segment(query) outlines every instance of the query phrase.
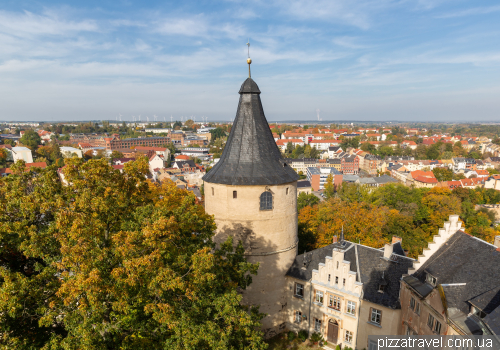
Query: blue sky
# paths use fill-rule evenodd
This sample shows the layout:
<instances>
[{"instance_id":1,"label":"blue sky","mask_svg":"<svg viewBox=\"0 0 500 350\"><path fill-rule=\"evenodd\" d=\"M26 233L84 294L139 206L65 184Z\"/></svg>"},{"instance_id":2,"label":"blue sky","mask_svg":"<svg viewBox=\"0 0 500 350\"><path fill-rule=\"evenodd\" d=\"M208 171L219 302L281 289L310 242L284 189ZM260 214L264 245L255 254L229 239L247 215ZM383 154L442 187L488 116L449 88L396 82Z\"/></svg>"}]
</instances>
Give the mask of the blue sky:
<instances>
[{"instance_id":1,"label":"blue sky","mask_svg":"<svg viewBox=\"0 0 500 350\"><path fill-rule=\"evenodd\" d=\"M316 119L316 109L324 120L500 121L500 1L430 0L366 0L140 1L43 1L1 0L0 5L0 120L59 120L114 119L121 114L123 120L131 120L131 115L178 119L182 116L206 116L209 120L231 120L236 112L239 86L247 76L246 43L250 37L253 77L259 85L267 120Z\"/></svg>"}]
</instances>

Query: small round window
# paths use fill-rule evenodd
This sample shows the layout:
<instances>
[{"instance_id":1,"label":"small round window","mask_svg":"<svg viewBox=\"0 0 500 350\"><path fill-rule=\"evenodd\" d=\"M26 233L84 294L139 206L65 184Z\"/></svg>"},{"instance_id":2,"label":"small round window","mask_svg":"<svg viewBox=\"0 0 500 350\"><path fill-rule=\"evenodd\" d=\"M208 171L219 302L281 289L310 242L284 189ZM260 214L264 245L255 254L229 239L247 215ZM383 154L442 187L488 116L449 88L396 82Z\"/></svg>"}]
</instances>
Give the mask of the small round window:
<instances>
[{"instance_id":1,"label":"small round window","mask_svg":"<svg viewBox=\"0 0 500 350\"><path fill-rule=\"evenodd\" d=\"M260 196L260 210L272 210L273 208L273 196L271 192L267 191L265 192L263 192Z\"/></svg>"}]
</instances>

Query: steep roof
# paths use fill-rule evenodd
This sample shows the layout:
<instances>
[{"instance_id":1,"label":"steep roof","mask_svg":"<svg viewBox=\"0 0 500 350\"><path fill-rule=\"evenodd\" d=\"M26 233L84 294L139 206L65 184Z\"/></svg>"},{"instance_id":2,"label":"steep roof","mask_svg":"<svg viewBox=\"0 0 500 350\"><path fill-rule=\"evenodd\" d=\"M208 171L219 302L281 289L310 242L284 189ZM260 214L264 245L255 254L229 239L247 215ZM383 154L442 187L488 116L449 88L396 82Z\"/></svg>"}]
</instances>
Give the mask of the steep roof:
<instances>
[{"instance_id":1,"label":"steep roof","mask_svg":"<svg viewBox=\"0 0 500 350\"><path fill-rule=\"evenodd\" d=\"M363 299L391 308L400 308L399 298L400 280L402 276L408 272L408 269L412 267L413 260L402 255L404 253L399 242L393 245L394 250L391 259L384 259L384 250L373 248L358 244L346 241L342 241L297 256L287 273L288 276L307 281L311 280L312 276L312 269L318 269L319 263L324 263L327 256L332 256L332 252L333 248L341 248L344 252L344 260L350 262L350 270L356 273L356 281L363 283ZM380 282L383 278L387 284L383 294L378 292Z\"/></svg>"},{"instance_id":2,"label":"steep roof","mask_svg":"<svg viewBox=\"0 0 500 350\"><path fill-rule=\"evenodd\" d=\"M240 98L235 120L226 145L219 161L203 178L205 182L232 185L277 185L296 181L300 178L295 172L282 158L265 117L260 97L260 91L257 85L251 78L247 78L240 88Z\"/></svg>"},{"instance_id":3,"label":"steep roof","mask_svg":"<svg viewBox=\"0 0 500 350\"><path fill-rule=\"evenodd\" d=\"M448 307L456 308L466 314L469 312L468 300L482 305L488 302L482 299L491 296L489 303L494 302L496 307L500 305L500 299L495 298L496 293L492 291L500 285L500 251L494 246L477 238L468 235L462 231L458 231L424 263L414 275L421 282L425 284L426 272L437 278L437 284L447 284L466 283L463 287L453 293L447 293L447 299Z\"/></svg>"}]
</instances>

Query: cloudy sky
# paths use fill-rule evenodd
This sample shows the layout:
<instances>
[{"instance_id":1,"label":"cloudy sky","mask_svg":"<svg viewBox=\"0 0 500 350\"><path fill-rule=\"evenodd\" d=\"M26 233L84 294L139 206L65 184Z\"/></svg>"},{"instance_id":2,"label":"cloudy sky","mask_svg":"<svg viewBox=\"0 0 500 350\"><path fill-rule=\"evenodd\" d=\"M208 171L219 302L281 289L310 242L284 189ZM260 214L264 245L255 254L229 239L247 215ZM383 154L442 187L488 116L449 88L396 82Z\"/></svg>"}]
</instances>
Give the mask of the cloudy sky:
<instances>
[{"instance_id":1,"label":"cloudy sky","mask_svg":"<svg viewBox=\"0 0 500 350\"><path fill-rule=\"evenodd\" d=\"M209 120L231 120L237 108L239 86L248 75L246 62L248 37L251 44L252 76L258 84L268 120L316 119L316 109L324 120L500 121L500 3L496 0L321 0L133 1L129 0L43 1L1 0L0 5L0 120L57 120L114 119L121 114L122 120L157 115L159 120L189 116L206 116Z\"/></svg>"}]
</instances>

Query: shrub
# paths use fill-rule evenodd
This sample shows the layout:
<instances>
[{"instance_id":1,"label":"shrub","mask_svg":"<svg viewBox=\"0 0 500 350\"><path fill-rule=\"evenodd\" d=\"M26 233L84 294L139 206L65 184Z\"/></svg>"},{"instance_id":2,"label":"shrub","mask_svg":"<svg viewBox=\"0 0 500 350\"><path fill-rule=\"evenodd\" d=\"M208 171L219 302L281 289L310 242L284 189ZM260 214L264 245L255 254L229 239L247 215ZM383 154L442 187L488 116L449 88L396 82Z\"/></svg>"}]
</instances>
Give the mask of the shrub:
<instances>
[{"instance_id":1,"label":"shrub","mask_svg":"<svg viewBox=\"0 0 500 350\"><path fill-rule=\"evenodd\" d=\"M306 339L307 341L307 339L309 335L307 331L305 330L300 330L298 334L298 338L304 342Z\"/></svg>"},{"instance_id":2,"label":"shrub","mask_svg":"<svg viewBox=\"0 0 500 350\"><path fill-rule=\"evenodd\" d=\"M289 341L293 341L296 337L296 333L292 331L289 331L287 337Z\"/></svg>"},{"instance_id":3,"label":"shrub","mask_svg":"<svg viewBox=\"0 0 500 350\"><path fill-rule=\"evenodd\" d=\"M311 335L311 341L315 343L323 340L323 338L321 334L316 332Z\"/></svg>"},{"instance_id":4,"label":"shrub","mask_svg":"<svg viewBox=\"0 0 500 350\"><path fill-rule=\"evenodd\" d=\"M341 349L340 345L337 345L335 349L336 350L341 350Z\"/></svg>"}]
</instances>

